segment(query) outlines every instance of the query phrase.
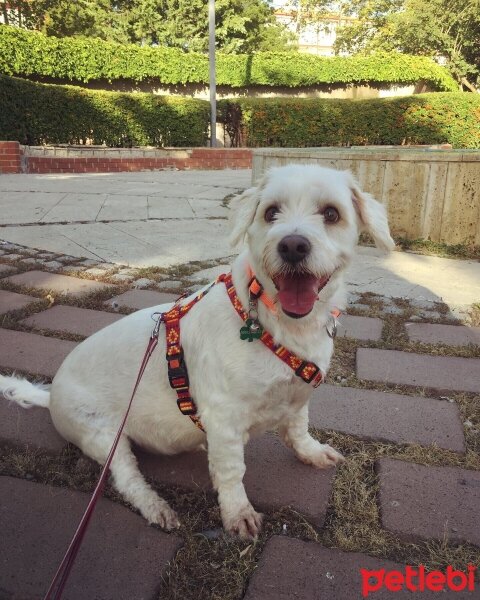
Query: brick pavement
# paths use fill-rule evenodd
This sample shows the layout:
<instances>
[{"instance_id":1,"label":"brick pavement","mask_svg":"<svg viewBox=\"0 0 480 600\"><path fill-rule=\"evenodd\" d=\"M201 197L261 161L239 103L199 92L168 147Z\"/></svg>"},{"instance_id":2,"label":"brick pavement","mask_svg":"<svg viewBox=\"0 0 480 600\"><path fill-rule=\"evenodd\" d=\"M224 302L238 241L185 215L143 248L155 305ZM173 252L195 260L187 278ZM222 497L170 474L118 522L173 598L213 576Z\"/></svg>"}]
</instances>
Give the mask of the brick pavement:
<instances>
[{"instance_id":1,"label":"brick pavement","mask_svg":"<svg viewBox=\"0 0 480 600\"><path fill-rule=\"evenodd\" d=\"M353 439L387 443L390 452L416 444L424 448L428 464L430 447L446 459L444 466L423 465L377 455L379 527L402 541L440 540L447 532L449 543L464 542L480 547L477 524L480 518L480 474L464 461L476 451L466 443L479 428L474 415L455 401L455 391L477 392L479 359L454 356L435 356L401 351L382 349L381 338L385 318L343 316L339 335L347 337L357 346L357 375L368 387L370 381L411 386L406 394L325 384L315 392L310 412L310 424L318 430L337 432ZM14 370L51 378L75 343L61 338L64 333L87 336L122 317L111 310L118 307L137 309L171 301L178 296L158 291L169 286L163 280L156 290L124 289L128 284L119 276L118 293L110 284L38 270L48 261L70 266L63 256L49 255L26 264L25 253L12 246L0 254L0 280L17 285L19 291L0 290L0 311L11 318L3 328L0 318L0 372ZM168 535L146 526L143 520L126 508L103 499L99 510L103 523L94 525L85 555L73 580L69 598L92 597L106 598L115 591L115 598L154 597L168 560L175 558L184 534ZM0 487L3 551L0 543L0 568L4 593L33 597L43 590L48 573L38 562L48 533L53 541L48 546L43 560L54 568L60 547L64 546L86 499L81 493L0 476ZM404 568L399 564L363 553L349 553L296 539L288 535L269 539L248 586L245 598L255 600L326 597L336 600L359 599L359 568ZM268 514L288 505L322 534L323 528L330 527L327 516L337 481L345 470L316 471L298 462L274 434L268 434L250 441L246 448L246 489L255 506ZM0 402L0 445L54 456L64 450L66 444L55 431L46 409L25 410ZM168 457L138 452L140 468L155 484L198 492L211 491L205 452ZM412 341L457 346L471 343L472 330L458 326L411 323L404 329ZM60 303L46 309L35 298L17 292L52 290ZM100 290L103 295L92 310L70 305L85 297L94 297ZM103 544L116 549L114 567L104 562ZM34 270L12 276L7 264L15 268L19 260ZM93 263L82 267L77 258L78 272L93 266L92 276L102 279L102 270ZM426 386L439 392L425 398L413 386ZM70 294L69 306L61 304L64 291ZM444 389L452 390L448 400L439 398ZM461 466L449 464L453 452ZM474 597L464 593L455 593L455 598ZM391 598L379 591L373 598ZM23 568L31 561L32 567L27 575ZM105 301L105 294L110 288L112 297ZM13 330L15 319L22 331ZM394 598L408 597L399 591ZM111 587L102 589L104 579Z\"/></svg>"}]
</instances>

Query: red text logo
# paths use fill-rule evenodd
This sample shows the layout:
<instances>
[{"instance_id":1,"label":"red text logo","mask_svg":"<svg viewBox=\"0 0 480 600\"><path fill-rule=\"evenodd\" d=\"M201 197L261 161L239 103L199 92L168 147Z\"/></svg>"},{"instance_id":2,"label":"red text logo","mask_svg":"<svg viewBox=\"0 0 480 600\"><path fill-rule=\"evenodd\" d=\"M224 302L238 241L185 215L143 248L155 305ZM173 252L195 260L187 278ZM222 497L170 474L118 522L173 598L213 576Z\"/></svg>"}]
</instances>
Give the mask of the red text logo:
<instances>
[{"instance_id":1,"label":"red text logo","mask_svg":"<svg viewBox=\"0 0 480 600\"><path fill-rule=\"evenodd\" d=\"M362 583L362 594L364 598L383 588L393 592L407 590L414 592L451 590L456 592L465 590L474 591L475 587L475 566L469 565L466 572L455 570L450 566L446 567L446 572L434 571L426 573L424 566L414 567L406 566L405 572L395 570L387 571L386 569L374 570L361 569Z\"/></svg>"}]
</instances>

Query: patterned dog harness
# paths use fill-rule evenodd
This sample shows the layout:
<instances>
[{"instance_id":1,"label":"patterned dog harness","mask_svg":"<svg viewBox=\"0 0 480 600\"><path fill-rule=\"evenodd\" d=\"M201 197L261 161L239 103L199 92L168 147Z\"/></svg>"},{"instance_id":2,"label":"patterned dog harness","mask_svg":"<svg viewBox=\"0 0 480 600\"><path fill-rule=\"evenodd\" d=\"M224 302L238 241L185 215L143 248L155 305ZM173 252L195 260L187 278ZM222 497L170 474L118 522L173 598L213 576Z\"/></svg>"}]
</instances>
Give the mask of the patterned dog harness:
<instances>
[{"instance_id":1,"label":"patterned dog harness","mask_svg":"<svg viewBox=\"0 0 480 600\"><path fill-rule=\"evenodd\" d=\"M196 303L204 297L213 286L220 282L224 283L231 302L237 313L247 324L252 321L243 307L234 287L231 273L220 275L212 284L188 303L184 305L179 305L180 298L169 312L163 313L161 320L165 323L166 331L166 357L168 364L168 377L171 387L176 391L178 407L183 414L189 416L198 428L205 431L197 414L197 407L194 400L190 394L188 373L180 338L180 319L187 314ZM303 360L283 346L275 343L270 333L260 328L259 333L255 336L280 359L291 368L300 379L316 388L323 382L324 377L319 367L314 363ZM252 277L249 283L249 295L255 300L261 297L263 293L263 288L256 278ZM241 335L241 339L246 339Z\"/></svg>"}]
</instances>

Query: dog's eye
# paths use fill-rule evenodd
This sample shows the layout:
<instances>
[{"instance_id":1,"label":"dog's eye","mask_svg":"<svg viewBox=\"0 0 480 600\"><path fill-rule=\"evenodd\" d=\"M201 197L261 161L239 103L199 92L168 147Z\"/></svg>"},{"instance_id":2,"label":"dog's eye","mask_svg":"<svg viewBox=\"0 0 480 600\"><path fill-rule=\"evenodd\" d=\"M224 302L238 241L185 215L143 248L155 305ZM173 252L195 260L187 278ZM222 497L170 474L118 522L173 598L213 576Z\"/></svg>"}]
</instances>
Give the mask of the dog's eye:
<instances>
[{"instance_id":1,"label":"dog's eye","mask_svg":"<svg viewBox=\"0 0 480 600\"><path fill-rule=\"evenodd\" d=\"M277 206L272 206L266 209L264 217L266 222L272 222L279 211L279 210Z\"/></svg>"},{"instance_id":2,"label":"dog's eye","mask_svg":"<svg viewBox=\"0 0 480 600\"><path fill-rule=\"evenodd\" d=\"M332 207L328 207L324 210L323 214L325 222L330 223L336 223L339 221L340 217L339 213L336 208Z\"/></svg>"}]
</instances>

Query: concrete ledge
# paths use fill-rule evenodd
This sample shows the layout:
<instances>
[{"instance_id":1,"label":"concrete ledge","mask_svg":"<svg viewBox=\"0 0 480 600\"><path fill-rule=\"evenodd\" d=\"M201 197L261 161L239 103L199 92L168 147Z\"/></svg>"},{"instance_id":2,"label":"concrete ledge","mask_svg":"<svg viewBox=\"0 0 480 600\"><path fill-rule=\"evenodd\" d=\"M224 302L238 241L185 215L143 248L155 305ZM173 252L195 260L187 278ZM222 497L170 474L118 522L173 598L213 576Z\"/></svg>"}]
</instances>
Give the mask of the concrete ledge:
<instances>
[{"instance_id":1,"label":"concrete ledge","mask_svg":"<svg viewBox=\"0 0 480 600\"><path fill-rule=\"evenodd\" d=\"M420 238L451 244L480 245L480 214L478 210L480 203L480 150L453 149L440 146L427 147L393 147L385 146L338 148L285 148L259 149L254 151L253 166L253 180L257 182L270 167L292 163L313 164L344 170L351 170L358 179L362 189L370 193L387 208L391 230L396 235L414 239Z\"/></svg>"}]
</instances>

